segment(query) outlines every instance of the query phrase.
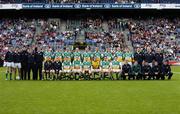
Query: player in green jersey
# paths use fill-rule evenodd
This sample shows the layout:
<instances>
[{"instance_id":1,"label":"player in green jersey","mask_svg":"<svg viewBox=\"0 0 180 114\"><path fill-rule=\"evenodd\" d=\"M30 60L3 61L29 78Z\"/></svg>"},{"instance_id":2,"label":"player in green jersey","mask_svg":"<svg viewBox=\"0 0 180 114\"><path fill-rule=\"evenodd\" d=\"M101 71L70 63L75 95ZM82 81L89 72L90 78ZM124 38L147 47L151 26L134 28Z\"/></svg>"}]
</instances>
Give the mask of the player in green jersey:
<instances>
[{"instance_id":1,"label":"player in green jersey","mask_svg":"<svg viewBox=\"0 0 180 114\"><path fill-rule=\"evenodd\" d=\"M72 66L73 75L75 80L78 80L83 77L81 77L82 75L81 76L82 71L82 67L80 59L81 58L75 57L73 63L72 64L73 68Z\"/></svg>"},{"instance_id":2,"label":"player in green jersey","mask_svg":"<svg viewBox=\"0 0 180 114\"><path fill-rule=\"evenodd\" d=\"M71 53L70 49L66 48L66 50L62 53L63 59L66 59L67 61L71 61L72 55L72 51Z\"/></svg>"},{"instance_id":3,"label":"player in green jersey","mask_svg":"<svg viewBox=\"0 0 180 114\"><path fill-rule=\"evenodd\" d=\"M50 60L52 60L53 56L52 49L50 48L46 50L46 52L45 50L43 54L44 58L45 61Z\"/></svg>"},{"instance_id":4,"label":"player in green jersey","mask_svg":"<svg viewBox=\"0 0 180 114\"><path fill-rule=\"evenodd\" d=\"M97 60L100 61L102 56L100 51L99 50L98 46L97 48L96 46L95 52L93 54L93 58L99 59Z\"/></svg>"},{"instance_id":5,"label":"player in green jersey","mask_svg":"<svg viewBox=\"0 0 180 114\"><path fill-rule=\"evenodd\" d=\"M61 78L65 79L63 78L67 79L65 78L71 79L71 75L72 67L71 60L70 62L68 58L64 58L64 60L62 64L62 73L63 77Z\"/></svg>"},{"instance_id":6,"label":"player in green jersey","mask_svg":"<svg viewBox=\"0 0 180 114\"><path fill-rule=\"evenodd\" d=\"M83 59L81 60L85 61L86 60L87 61L91 61L91 59L93 56L92 52L90 52L89 48L86 48L85 51L82 56Z\"/></svg>"},{"instance_id":7,"label":"player in green jersey","mask_svg":"<svg viewBox=\"0 0 180 114\"><path fill-rule=\"evenodd\" d=\"M125 48L125 53L123 55L124 60L128 62L128 65L129 63L132 67L133 58L134 58L133 52L129 52L131 51L127 48L126 50Z\"/></svg>"},{"instance_id":8,"label":"player in green jersey","mask_svg":"<svg viewBox=\"0 0 180 114\"><path fill-rule=\"evenodd\" d=\"M112 78L114 73L116 76L116 80L119 80L120 79L121 69L122 65L121 67L121 62L118 61L118 57L115 57L113 61L111 61L111 74Z\"/></svg>"},{"instance_id":9,"label":"player in green jersey","mask_svg":"<svg viewBox=\"0 0 180 114\"><path fill-rule=\"evenodd\" d=\"M107 57L104 57L104 58L103 62L102 60L100 65L101 67L101 78L104 79L107 77L110 79L112 79L112 76L110 74L110 69L111 71L110 66L110 62L109 62Z\"/></svg>"},{"instance_id":10,"label":"player in green jersey","mask_svg":"<svg viewBox=\"0 0 180 114\"><path fill-rule=\"evenodd\" d=\"M119 47L118 47L115 53L115 58L116 56L119 62L123 62L123 53L120 49Z\"/></svg>"},{"instance_id":11,"label":"player in green jersey","mask_svg":"<svg viewBox=\"0 0 180 114\"><path fill-rule=\"evenodd\" d=\"M102 54L102 58L105 57L107 57L108 61L111 61L113 57L111 52L110 48L107 48L105 52L103 53Z\"/></svg>"},{"instance_id":12,"label":"player in green jersey","mask_svg":"<svg viewBox=\"0 0 180 114\"><path fill-rule=\"evenodd\" d=\"M81 60L81 53L79 49L80 48L76 48L72 55L73 55L73 59L77 59L77 58Z\"/></svg>"},{"instance_id":13,"label":"player in green jersey","mask_svg":"<svg viewBox=\"0 0 180 114\"><path fill-rule=\"evenodd\" d=\"M90 60L89 62L89 58L85 58L82 64L82 72L84 76L85 79L90 80L88 79L93 79L92 74L91 76L91 72L92 66L90 65L92 65Z\"/></svg>"},{"instance_id":14,"label":"player in green jersey","mask_svg":"<svg viewBox=\"0 0 180 114\"><path fill-rule=\"evenodd\" d=\"M54 52L54 60L57 61L61 61L62 63L63 57L63 53L61 49L56 49L58 50Z\"/></svg>"}]
</instances>

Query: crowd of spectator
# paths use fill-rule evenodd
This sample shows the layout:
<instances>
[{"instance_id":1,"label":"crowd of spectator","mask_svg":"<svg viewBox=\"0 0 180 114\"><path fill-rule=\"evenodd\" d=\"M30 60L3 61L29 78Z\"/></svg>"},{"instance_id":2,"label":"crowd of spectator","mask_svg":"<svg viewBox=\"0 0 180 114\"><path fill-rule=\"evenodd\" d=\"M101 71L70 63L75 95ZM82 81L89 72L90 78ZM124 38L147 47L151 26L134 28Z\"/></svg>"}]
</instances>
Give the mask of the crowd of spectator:
<instances>
[{"instance_id":1,"label":"crowd of spectator","mask_svg":"<svg viewBox=\"0 0 180 114\"><path fill-rule=\"evenodd\" d=\"M129 23L130 34L129 34L132 41L133 46L135 49L138 48L146 48L150 46L153 49L159 48L165 53L166 57L170 58L171 59L178 59L180 58L176 58L179 54L180 48L180 44L178 41L180 38L179 28L178 28L180 24L178 18L176 19L169 19L161 18L157 19L152 18L150 19L145 19L131 20Z\"/></svg>"},{"instance_id":2,"label":"crowd of spectator","mask_svg":"<svg viewBox=\"0 0 180 114\"><path fill-rule=\"evenodd\" d=\"M180 1L178 0L0 0L0 3L180 3Z\"/></svg>"}]
</instances>

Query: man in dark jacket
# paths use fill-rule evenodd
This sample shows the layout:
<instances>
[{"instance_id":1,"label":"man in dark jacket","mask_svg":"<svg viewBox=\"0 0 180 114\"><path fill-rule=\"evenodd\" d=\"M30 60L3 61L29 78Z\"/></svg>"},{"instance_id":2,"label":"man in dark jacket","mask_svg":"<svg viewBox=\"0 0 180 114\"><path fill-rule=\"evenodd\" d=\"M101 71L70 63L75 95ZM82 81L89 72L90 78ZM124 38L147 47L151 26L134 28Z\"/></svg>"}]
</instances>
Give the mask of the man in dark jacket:
<instances>
[{"instance_id":1,"label":"man in dark jacket","mask_svg":"<svg viewBox=\"0 0 180 114\"><path fill-rule=\"evenodd\" d=\"M161 69L161 77L164 81L165 77L166 76L167 76L169 80L170 80L173 74L171 71L171 68L169 64L168 65L168 61L166 61L162 64Z\"/></svg>"},{"instance_id":2,"label":"man in dark jacket","mask_svg":"<svg viewBox=\"0 0 180 114\"><path fill-rule=\"evenodd\" d=\"M135 79L135 76L137 80L142 79L141 69L141 65L137 63L139 62L135 61L132 67L132 78Z\"/></svg>"},{"instance_id":3,"label":"man in dark jacket","mask_svg":"<svg viewBox=\"0 0 180 114\"><path fill-rule=\"evenodd\" d=\"M157 61L155 61L153 66L152 69L152 74L151 78L159 80L161 78L160 75L160 66L159 66Z\"/></svg>"},{"instance_id":4,"label":"man in dark jacket","mask_svg":"<svg viewBox=\"0 0 180 114\"><path fill-rule=\"evenodd\" d=\"M34 64L33 77L34 80L38 80L38 74L39 76L39 80L42 80L42 72L43 58L43 52L39 49L38 51L38 48L35 48L33 55L34 53Z\"/></svg>"},{"instance_id":5,"label":"man in dark jacket","mask_svg":"<svg viewBox=\"0 0 180 114\"><path fill-rule=\"evenodd\" d=\"M28 60L28 53L26 47L23 47L21 54L20 52L21 60L21 80L26 80L27 74Z\"/></svg>"},{"instance_id":6,"label":"man in dark jacket","mask_svg":"<svg viewBox=\"0 0 180 114\"><path fill-rule=\"evenodd\" d=\"M151 78L151 66L147 63L149 62L144 61L142 65L142 76L145 81L148 77L149 81Z\"/></svg>"},{"instance_id":7,"label":"man in dark jacket","mask_svg":"<svg viewBox=\"0 0 180 114\"><path fill-rule=\"evenodd\" d=\"M136 52L134 54L134 60L138 62L139 65L143 65L142 64L144 57L144 55L140 48L137 48Z\"/></svg>"},{"instance_id":8,"label":"man in dark jacket","mask_svg":"<svg viewBox=\"0 0 180 114\"><path fill-rule=\"evenodd\" d=\"M127 75L129 78L127 79L130 79L131 75L131 68L130 63L129 65L127 59L122 67L122 71L121 76L123 80L126 80Z\"/></svg>"},{"instance_id":9,"label":"man in dark jacket","mask_svg":"<svg viewBox=\"0 0 180 114\"><path fill-rule=\"evenodd\" d=\"M160 67L163 63L163 58L164 60L163 53L162 54L160 49L159 47L156 51L155 56L155 62L156 60L158 64Z\"/></svg>"},{"instance_id":10,"label":"man in dark jacket","mask_svg":"<svg viewBox=\"0 0 180 114\"><path fill-rule=\"evenodd\" d=\"M31 71L33 71L34 65L34 54L31 52L33 52L31 48L29 48L28 51L28 80L32 79L31 78Z\"/></svg>"}]
</instances>

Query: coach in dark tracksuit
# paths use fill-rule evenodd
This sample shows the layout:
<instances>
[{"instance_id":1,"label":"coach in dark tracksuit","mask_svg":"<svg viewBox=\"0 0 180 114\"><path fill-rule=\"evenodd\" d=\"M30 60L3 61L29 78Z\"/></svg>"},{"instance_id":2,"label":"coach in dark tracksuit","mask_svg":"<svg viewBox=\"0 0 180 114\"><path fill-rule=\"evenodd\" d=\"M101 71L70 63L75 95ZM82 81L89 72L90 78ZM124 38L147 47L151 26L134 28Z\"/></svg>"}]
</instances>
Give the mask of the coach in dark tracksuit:
<instances>
[{"instance_id":1,"label":"coach in dark tracksuit","mask_svg":"<svg viewBox=\"0 0 180 114\"><path fill-rule=\"evenodd\" d=\"M148 51L148 52L144 54L144 59L152 68L152 63L154 59L154 55L152 51Z\"/></svg>"},{"instance_id":2,"label":"coach in dark tracksuit","mask_svg":"<svg viewBox=\"0 0 180 114\"><path fill-rule=\"evenodd\" d=\"M34 54L33 54L31 49L29 49L28 52L28 80L32 79L31 78L31 71L33 71L34 65Z\"/></svg>"},{"instance_id":3,"label":"coach in dark tracksuit","mask_svg":"<svg viewBox=\"0 0 180 114\"><path fill-rule=\"evenodd\" d=\"M155 61L157 61L159 66L161 66L163 63L163 53L161 53L159 49L158 49L154 56L155 57Z\"/></svg>"},{"instance_id":4,"label":"coach in dark tracksuit","mask_svg":"<svg viewBox=\"0 0 180 114\"><path fill-rule=\"evenodd\" d=\"M134 60L138 62L139 65L143 65L142 64L144 58L143 54L144 56L143 51L142 53L139 47L136 52L134 54Z\"/></svg>"},{"instance_id":5,"label":"coach in dark tracksuit","mask_svg":"<svg viewBox=\"0 0 180 114\"><path fill-rule=\"evenodd\" d=\"M131 65L127 63L129 62L125 61L125 63L122 67L122 71L121 76L123 80L126 80L126 76L128 76L129 81L130 80L131 74Z\"/></svg>"},{"instance_id":6,"label":"coach in dark tracksuit","mask_svg":"<svg viewBox=\"0 0 180 114\"><path fill-rule=\"evenodd\" d=\"M149 62L144 62L144 64L142 66L142 76L144 80L147 79L148 76L148 79L151 79L151 66L147 63Z\"/></svg>"},{"instance_id":7,"label":"coach in dark tracksuit","mask_svg":"<svg viewBox=\"0 0 180 114\"><path fill-rule=\"evenodd\" d=\"M22 52L20 53L21 59L21 80L26 80L27 74L28 60L28 53L26 49L24 48Z\"/></svg>"},{"instance_id":8,"label":"coach in dark tracksuit","mask_svg":"<svg viewBox=\"0 0 180 114\"><path fill-rule=\"evenodd\" d=\"M168 65L168 61L166 61L162 64L161 69L161 76L164 81L165 77L166 76L167 76L169 80L170 80L173 74L171 71L171 68L169 64Z\"/></svg>"},{"instance_id":9,"label":"coach in dark tracksuit","mask_svg":"<svg viewBox=\"0 0 180 114\"><path fill-rule=\"evenodd\" d=\"M33 80L38 80L38 74L39 76L39 80L42 80L42 72L43 58L43 52L39 51L39 53L37 48L35 48L34 55L34 65L33 76Z\"/></svg>"},{"instance_id":10,"label":"coach in dark tracksuit","mask_svg":"<svg viewBox=\"0 0 180 114\"><path fill-rule=\"evenodd\" d=\"M161 71L161 67L157 64L159 63L155 61L155 63L152 68L152 73L151 77L154 79L155 79L159 80L161 77L160 73Z\"/></svg>"}]
</instances>

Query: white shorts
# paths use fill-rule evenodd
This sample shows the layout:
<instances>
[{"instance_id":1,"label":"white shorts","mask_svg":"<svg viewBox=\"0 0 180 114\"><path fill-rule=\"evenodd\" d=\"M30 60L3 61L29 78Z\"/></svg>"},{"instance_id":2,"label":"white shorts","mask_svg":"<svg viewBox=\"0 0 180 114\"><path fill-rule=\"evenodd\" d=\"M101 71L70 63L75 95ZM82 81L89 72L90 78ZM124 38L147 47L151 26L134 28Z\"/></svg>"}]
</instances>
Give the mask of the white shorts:
<instances>
[{"instance_id":1,"label":"white shorts","mask_svg":"<svg viewBox=\"0 0 180 114\"><path fill-rule=\"evenodd\" d=\"M72 71L70 70L63 70L62 72L66 73L70 73Z\"/></svg>"},{"instance_id":2,"label":"white shorts","mask_svg":"<svg viewBox=\"0 0 180 114\"><path fill-rule=\"evenodd\" d=\"M100 72L100 69L92 69L92 72Z\"/></svg>"},{"instance_id":3,"label":"white shorts","mask_svg":"<svg viewBox=\"0 0 180 114\"><path fill-rule=\"evenodd\" d=\"M20 70L21 66L21 63L14 63L13 68L19 68Z\"/></svg>"},{"instance_id":4,"label":"white shorts","mask_svg":"<svg viewBox=\"0 0 180 114\"><path fill-rule=\"evenodd\" d=\"M110 69L102 69L102 72L110 72Z\"/></svg>"},{"instance_id":5,"label":"white shorts","mask_svg":"<svg viewBox=\"0 0 180 114\"><path fill-rule=\"evenodd\" d=\"M7 67L7 62L4 62L3 65L3 67Z\"/></svg>"},{"instance_id":6,"label":"white shorts","mask_svg":"<svg viewBox=\"0 0 180 114\"><path fill-rule=\"evenodd\" d=\"M116 72L120 73L121 71L121 69L112 69L112 72Z\"/></svg>"},{"instance_id":7,"label":"white shorts","mask_svg":"<svg viewBox=\"0 0 180 114\"><path fill-rule=\"evenodd\" d=\"M14 63L12 62L4 62L4 65L2 66L7 67L13 67L14 65Z\"/></svg>"}]
</instances>

